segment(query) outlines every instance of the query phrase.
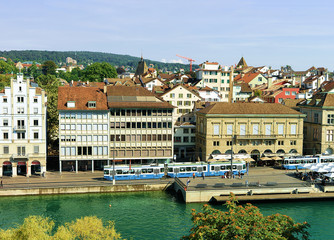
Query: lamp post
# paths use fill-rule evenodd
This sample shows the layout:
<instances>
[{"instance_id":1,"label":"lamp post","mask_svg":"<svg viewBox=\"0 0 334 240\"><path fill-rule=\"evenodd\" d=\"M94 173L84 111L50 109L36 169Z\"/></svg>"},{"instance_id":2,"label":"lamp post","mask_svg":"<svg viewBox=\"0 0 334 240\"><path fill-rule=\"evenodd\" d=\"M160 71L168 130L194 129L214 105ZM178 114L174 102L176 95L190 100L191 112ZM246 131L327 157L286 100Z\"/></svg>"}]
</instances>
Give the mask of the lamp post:
<instances>
[{"instance_id":1,"label":"lamp post","mask_svg":"<svg viewBox=\"0 0 334 240\"><path fill-rule=\"evenodd\" d=\"M114 147L113 152L113 185L117 184L116 183L115 178L116 173L115 170L115 147L116 139L116 135L114 135L114 142L113 146L114 144L113 149Z\"/></svg>"},{"instance_id":2,"label":"lamp post","mask_svg":"<svg viewBox=\"0 0 334 240\"><path fill-rule=\"evenodd\" d=\"M231 178L233 178L233 147L235 135L232 135L231 148L231 160L230 164L232 165L230 165L231 171Z\"/></svg>"}]
</instances>

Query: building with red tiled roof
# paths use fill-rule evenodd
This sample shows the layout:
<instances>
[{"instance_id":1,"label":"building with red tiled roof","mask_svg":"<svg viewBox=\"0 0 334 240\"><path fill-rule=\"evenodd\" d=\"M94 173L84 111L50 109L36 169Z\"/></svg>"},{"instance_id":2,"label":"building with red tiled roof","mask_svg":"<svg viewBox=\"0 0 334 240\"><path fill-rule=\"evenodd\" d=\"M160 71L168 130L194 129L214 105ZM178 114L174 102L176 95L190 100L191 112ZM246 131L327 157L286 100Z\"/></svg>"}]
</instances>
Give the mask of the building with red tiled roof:
<instances>
[{"instance_id":1,"label":"building with red tiled roof","mask_svg":"<svg viewBox=\"0 0 334 240\"><path fill-rule=\"evenodd\" d=\"M259 72L254 73L250 72L252 73L241 74L237 75L234 79L235 82L243 82L249 84L250 87L253 88L260 85L265 84L269 83L268 82L267 78L266 78Z\"/></svg>"}]
</instances>

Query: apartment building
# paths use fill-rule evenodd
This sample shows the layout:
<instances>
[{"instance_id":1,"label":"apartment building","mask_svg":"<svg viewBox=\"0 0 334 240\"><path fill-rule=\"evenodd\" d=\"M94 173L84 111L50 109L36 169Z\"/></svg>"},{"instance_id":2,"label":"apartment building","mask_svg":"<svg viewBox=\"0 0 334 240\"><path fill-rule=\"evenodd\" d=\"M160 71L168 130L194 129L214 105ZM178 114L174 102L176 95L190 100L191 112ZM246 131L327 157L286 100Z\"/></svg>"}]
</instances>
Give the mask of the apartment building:
<instances>
[{"instance_id":1,"label":"apartment building","mask_svg":"<svg viewBox=\"0 0 334 240\"><path fill-rule=\"evenodd\" d=\"M46 172L46 166L46 106L47 98L45 92L29 79L24 79L24 75L18 72L16 80L12 78L10 87L5 87L0 93L0 170L0 176L5 175L13 176L22 175L30 176L32 174Z\"/></svg>"},{"instance_id":2,"label":"apartment building","mask_svg":"<svg viewBox=\"0 0 334 240\"><path fill-rule=\"evenodd\" d=\"M196 113L196 151L201 160L207 161L211 154L218 154L231 153L231 149L235 153L246 153L256 160L264 154L279 153L279 154L290 153L298 153L302 154L303 138L303 114L280 104L270 103L216 103L208 106Z\"/></svg>"},{"instance_id":3,"label":"apartment building","mask_svg":"<svg viewBox=\"0 0 334 240\"><path fill-rule=\"evenodd\" d=\"M176 157L176 160L185 161L191 161L195 160L195 154L196 132L196 124L193 122L178 122L175 124L174 145L174 153Z\"/></svg>"},{"instance_id":4,"label":"apartment building","mask_svg":"<svg viewBox=\"0 0 334 240\"><path fill-rule=\"evenodd\" d=\"M132 87L118 86L105 86L107 96L108 106L110 113L109 119L110 143L110 151L109 158L118 161L122 160L126 163L164 163L165 161L173 159L173 146L174 128L173 113L174 107L170 104L156 97L153 93L142 87L136 86Z\"/></svg>"},{"instance_id":5,"label":"apartment building","mask_svg":"<svg viewBox=\"0 0 334 240\"><path fill-rule=\"evenodd\" d=\"M87 170L102 169L104 165L108 165L109 153L109 113L107 103L107 99L103 89L98 87L76 86L64 86L58 88L59 133L59 166L60 172L64 170L71 170L75 171L82 170Z\"/></svg>"},{"instance_id":6,"label":"apartment building","mask_svg":"<svg viewBox=\"0 0 334 240\"><path fill-rule=\"evenodd\" d=\"M222 68L220 67L219 63L215 62L208 62L208 61L201 64L200 63L200 68L196 73L196 78L200 80L194 85L199 88L209 87L219 92L222 98L222 100L220 101L227 102L228 100L230 88L230 78L231 70L230 68L226 66Z\"/></svg>"},{"instance_id":7,"label":"apartment building","mask_svg":"<svg viewBox=\"0 0 334 240\"><path fill-rule=\"evenodd\" d=\"M195 102L201 99L200 95L192 88L184 85L177 85L169 89L159 96L164 100L177 108L175 113L174 114L174 122L179 121L182 116L192 112Z\"/></svg>"},{"instance_id":8,"label":"apartment building","mask_svg":"<svg viewBox=\"0 0 334 240\"><path fill-rule=\"evenodd\" d=\"M296 105L299 107L300 111L306 115L304 122L304 154L334 154L334 142L333 138L334 134L334 91L333 89L328 92L321 92L315 95L310 99L305 100Z\"/></svg>"}]
</instances>

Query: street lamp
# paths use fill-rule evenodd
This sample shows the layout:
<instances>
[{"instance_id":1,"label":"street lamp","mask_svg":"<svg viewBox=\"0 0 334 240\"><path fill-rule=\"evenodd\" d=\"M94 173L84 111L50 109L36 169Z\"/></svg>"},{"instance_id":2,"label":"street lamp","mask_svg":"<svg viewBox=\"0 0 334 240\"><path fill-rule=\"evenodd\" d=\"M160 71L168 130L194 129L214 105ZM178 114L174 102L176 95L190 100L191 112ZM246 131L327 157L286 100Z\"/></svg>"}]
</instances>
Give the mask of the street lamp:
<instances>
[{"instance_id":1,"label":"street lamp","mask_svg":"<svg viewBox=\"0 0 334 240\"><path fill-rule=\"evenodd\" d=\"M113 148L114 146L113 153L113 185L117 184L116 183L115 178L116 173L115 170L115 150L116 136L118 135L114 135L114 144Z\"/></svg>"}]
</instances>

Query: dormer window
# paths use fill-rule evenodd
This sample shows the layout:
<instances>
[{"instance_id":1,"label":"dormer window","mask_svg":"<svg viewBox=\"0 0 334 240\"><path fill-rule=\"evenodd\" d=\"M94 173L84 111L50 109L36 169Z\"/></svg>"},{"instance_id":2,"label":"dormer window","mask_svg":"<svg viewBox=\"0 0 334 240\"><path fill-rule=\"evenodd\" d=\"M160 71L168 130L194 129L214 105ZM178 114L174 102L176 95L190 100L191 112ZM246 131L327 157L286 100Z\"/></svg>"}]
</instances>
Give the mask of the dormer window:
<instances>
[{"instance_id":1,"label":"dormer window","mask_svg":"<svg viewBox=\"0 0 334 240\"><path fill-rule=\"evenodd\" d=\"M3 98L3 102L6 103L7 103L7 98Z\"/></svg>"},{"instance_id":2,"label":"dormer window","mask_svg":"<svg viewBox=\"0 0 334 240\"><path fill-rule=\"evenodd\" d=\"M67 107L70 108L75 108L75 101L67 101Z\"/></svg>"},{"instance_id":3,"label":"dormer window","mask_svg":"<svg viewBox=\"0 0 334 240\"><path fill-rule=\"evenodd\" d=\"M89 101L88 104L88 108L96 108L96 101Z\"/></svg>"}]
</instances>

